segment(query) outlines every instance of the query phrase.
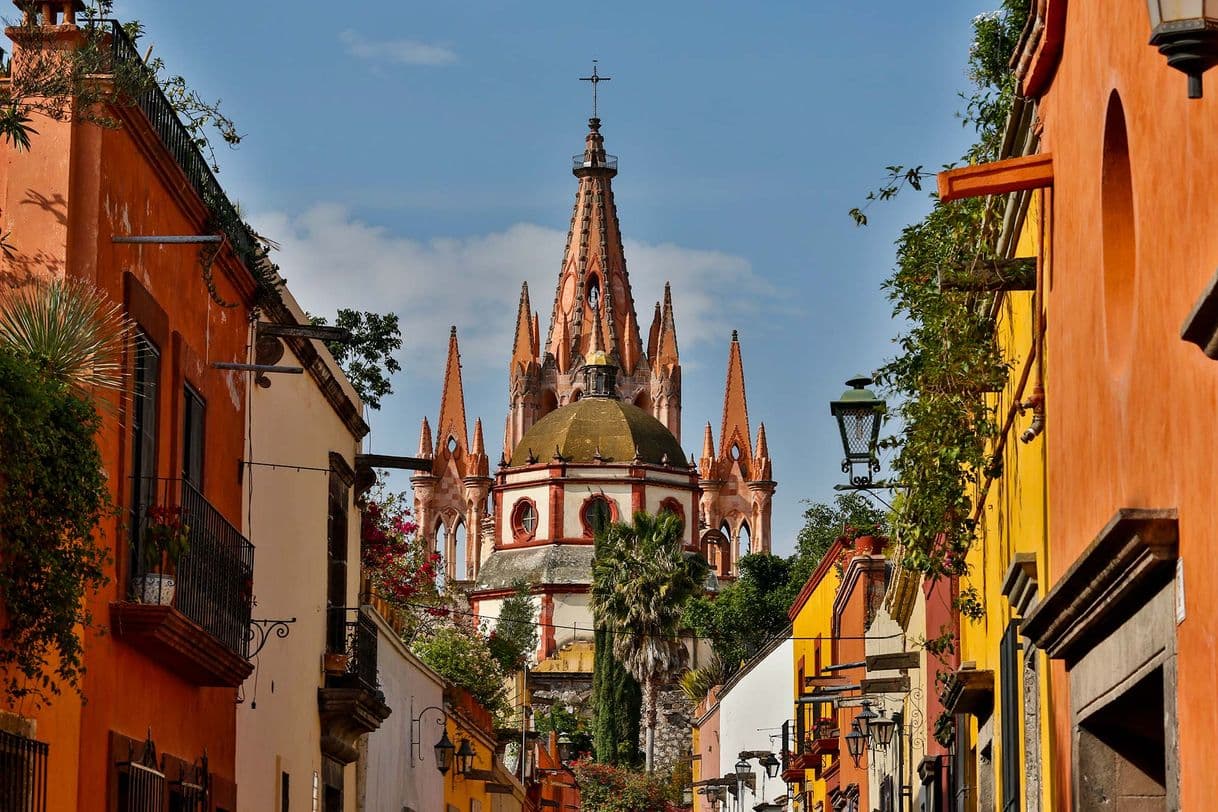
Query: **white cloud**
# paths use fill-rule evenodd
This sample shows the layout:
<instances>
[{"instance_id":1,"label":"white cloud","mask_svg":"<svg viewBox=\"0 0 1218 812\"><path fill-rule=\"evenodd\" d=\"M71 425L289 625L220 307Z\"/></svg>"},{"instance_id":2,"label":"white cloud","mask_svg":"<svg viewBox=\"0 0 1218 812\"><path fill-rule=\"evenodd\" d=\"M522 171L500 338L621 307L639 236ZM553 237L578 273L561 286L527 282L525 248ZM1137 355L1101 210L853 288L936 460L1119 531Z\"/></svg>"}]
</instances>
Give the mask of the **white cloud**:
<instances>
[{"instance_id":1,"label":"white cloud","mask_svg":"<svg viewBox=\"0 0 1218 812\"><path fill-rule=\"evenodd\" d=\"M548 327L566 233L529 223L516 224L501 232L459 238L409 239L357 220L342 206L321 203L294 217L275 212L252 218L258 231L283 244L275 258L296 299L308 311L329 316L339 307L399 314L410 375L432 380L440 378L450 325L457 325L466 375L506 369L513 335L520 283L528 280L533 308L540 314L543 341ZM665 281L672 282L679 340L683 355L701 344L726 342L732 328L756 319L760 303L775 296L773 290L755 275L747 259L718 251L627 241L625 247L634 297L644 339Z\"/></svg>"},{"instance_id":2,"label":"white cloud","mask_svg":"<svg viewBox=\"0 0 1218 812\"><path fill-rule=\"evenodd\" d=\"M351 29L340 32L339 37L349 54L363 60L374 62L437 67L455 64L458 60L458 54L447 46L408 39L378 40L369 40Z\"/></svg>"}]
</instances>

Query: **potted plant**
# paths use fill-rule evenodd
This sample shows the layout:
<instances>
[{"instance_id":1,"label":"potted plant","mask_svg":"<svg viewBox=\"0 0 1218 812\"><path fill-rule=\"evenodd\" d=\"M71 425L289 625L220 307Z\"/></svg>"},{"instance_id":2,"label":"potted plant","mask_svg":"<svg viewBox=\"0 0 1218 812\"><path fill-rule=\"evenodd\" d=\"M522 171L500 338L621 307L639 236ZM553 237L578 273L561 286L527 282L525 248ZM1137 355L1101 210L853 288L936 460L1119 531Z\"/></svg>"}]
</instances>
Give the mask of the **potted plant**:
<instances>
[{"instance_id":1,"label":"potted plant","mask_svg":"<svg viewBox=\"0 0 1218 812\"><path fill-rule=\"evenodd\" d=\"M142 602L164 605L172 605L176 587L176 569L181 558L189 551L190 527L183 522L181 507L150 505L146 512L146 523L139 552L143 558L143 574L133 578L133 589L136 598Z\"/></svg>"}]
</instances>

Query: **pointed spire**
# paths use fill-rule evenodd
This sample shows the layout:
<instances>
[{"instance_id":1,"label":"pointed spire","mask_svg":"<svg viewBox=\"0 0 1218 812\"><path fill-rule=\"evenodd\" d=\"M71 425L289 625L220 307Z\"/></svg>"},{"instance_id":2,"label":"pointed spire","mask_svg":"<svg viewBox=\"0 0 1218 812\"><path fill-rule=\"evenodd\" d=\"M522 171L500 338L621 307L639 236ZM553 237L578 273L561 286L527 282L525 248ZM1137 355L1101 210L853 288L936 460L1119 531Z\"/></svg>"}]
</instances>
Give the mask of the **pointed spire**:
<instances>
[{"instance_id":1,"label":"pointed spire","mask_svg":"<svg viewBox=\"0 0 1218 812\"><path fill-rule=\"evenodd\" d=\"M704 441L702 455L703 459L713 459L715 455L714 448L713 433L711 423L708 421L705 427L704 436Z\"/></svg>"},{"instance_id":2,"label":"pointed spire","mask_svg":"<svg viewBox=\"0 0 1218 812\"><path fill-rule=\"evenodd\" d=\"M473 468L469 473L476 476L485 477L489 476L489 461L485 452L485 446L481 419L477 418L475 423L473 443L471 450L471 455L473 462Z\"/></svg>"},{"instance_id":3,"label":"pointed spire","mask_svg":"<svg viewBox=\"0 0 1218 812\"><path fill-rule=\"evenodd\" d=\"M725 391L719 455L721 460L731 459L738 460L747 478L747 468L752 457L743 365L737 331L733 330L730 346Z\"/></svg>"},{"instance_id":4,"label":"pointed spire","mask_svg":"<svg viewBox=\"0 0 1218 812\"><path fill-rule=\"evenodd\" d=\"M764 423L761 423L758 431L754 464L753 478L757 480L772 480L772 462L769 456L768 445Z\"/></svg>"},{"instance_id":5,"label":"pointed spire","mask_svg":"<svg viewBox=\"0 0 1218 812\"><path fill-rule=\"evenodd\" d=\"M657 347L657 355L653 362L654 367L669 367L679 363L675 322L673 312L671 290L670 284L666 282L665 287L661 322Z\"/></svg>"},{"instance_id":6,"label":"pointed spire","mask_svg":"<svg viewBox=\"0 0 1218 812\"><path fill-rule=\"evenodd\" d=\"M485 450L482 424L480 418L476 418L475 425L473 442L470 453L476 456L484 454Z\"/></svg>"},{"instance_id":7,"label":"pointed spire","mask_svg":"<svg viewBox=\"0 0 1218 812\"><path fill-rule=\"evenodd\" d=\"M457 328L453 326L450 332L448 354L439 416L437 423L437 439L440 446L447 449L450 437L455 440L458 448L463 451L468 448L468 438L459 349L457 335Z\"/></svg>"},{"instance_id":8,"label":"pointed spire","mask_svg":"<svg viewBox=\"0 0 1218 812\"><path fill-rule=\"evenodd\" d=\"M431 428L425 416L422 421L420 438L418 452L419 458L429 458L433 456L433 445Z\"/></svg>"},{"instance_id":9,"label":"pointed spire","mask_svg":"<svg viewBox=\"0 0 1218 812\"><path fill-rule=\"evenodd\" d=\"M756 445L756 458L761 459L768 458L769 456L765 425L763 421L759 427Z\"/></svg>"},{"instance_id":10,"label":"pointed spire","mask_svg":"<svg viewBox=\"0 0 1218 812\"><path fill-rule=\"evenodd\" d=\"M647 355L654 369L662 320L661 303L657 301L655 305L655 310L649 333Z\"/></svg>"},{"instance_id":11,"label":"pointed spire","mask_svg":"<svg viewBox=\"0 0 1218 812\"><path fill-rule=\"evenodd\" d=\"M510 374L514 375L519 369L525 369L537 359L537 350L533 335L532 314L527 281L522 284L518 308L513 353L510 365Z\"/></svg>"}]
</instances>

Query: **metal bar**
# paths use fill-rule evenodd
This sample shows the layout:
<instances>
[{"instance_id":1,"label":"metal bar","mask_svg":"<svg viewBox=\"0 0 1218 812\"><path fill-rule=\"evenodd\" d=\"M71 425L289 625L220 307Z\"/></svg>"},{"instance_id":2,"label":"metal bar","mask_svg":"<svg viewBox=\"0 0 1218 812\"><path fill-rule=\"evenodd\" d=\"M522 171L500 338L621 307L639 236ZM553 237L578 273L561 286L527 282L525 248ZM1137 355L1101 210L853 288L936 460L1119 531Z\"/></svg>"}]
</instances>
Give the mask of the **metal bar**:
<instances>
[{"instance_id":1,"label":"metal bar","mask_svg":"<svg viewBox=\"0 0 1218 812\"><path fill-rule=\"evenodd\" d=\"M224 237L220 235L190 235L168 236L127 235L121 236L117 235L112 237L112 242L122 244L217 244L223 242Z\"/></svg>"},{"instance_id":2,"label":"metal bar","mask_svg":"<svg viewBox=\"0 0 1218 812\"><path fill-rule=\"evenodd\" d=\"M257 322L257 334L282 337L294 337L319 340L328 342L333 341L349 343L355 340L351 332L345 328L322 325L300 325L280 324L268 322Z\"/></svg>"},{"instance_id":3,"label":"metal bar","mask_svg":"<svg viewBox=\"0 0 1218 812\"><path fill-rule=\"evenodd\" d=\"M826 671L833 671L844 670L862 667L866 665L866 661L855 661L846 663L826 665L821 665L821 670Z\"/></svg>"},{"instance_id":4,"label":"metal bar","mask_svg":"<svg viewBox=\"0 0 1218 812\"><path fill-rule=\"evenodd\" d=\"M244 371L263 373L300 374L304 371L302 367L266 365L220 362L212 362L211 367L218 369Z\"/></svg>"}]
</instances>

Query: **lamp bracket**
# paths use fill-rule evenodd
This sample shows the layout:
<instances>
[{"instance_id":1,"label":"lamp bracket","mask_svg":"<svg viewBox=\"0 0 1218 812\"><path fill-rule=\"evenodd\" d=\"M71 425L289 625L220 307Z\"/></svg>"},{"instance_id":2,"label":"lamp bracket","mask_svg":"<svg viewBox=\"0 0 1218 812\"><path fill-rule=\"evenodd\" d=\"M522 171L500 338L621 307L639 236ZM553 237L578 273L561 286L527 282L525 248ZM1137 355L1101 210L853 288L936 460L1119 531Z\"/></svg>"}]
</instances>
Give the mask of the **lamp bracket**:
<instances>
[{"instance_id":1,"label":"lamp bracket","mask_svg":"<svg viewBox=\"0 0 1218 812\"><path fill-rule=\"evenodd\" d=\"M417 749L419 761L424 761L421 742L422 734L421 729L423 717L430 711L435 710L440 711L441 717L437 720L437 724L443 727L447 720L447 713L442 706L430 706L421 710L417 717L413 715L413 700L411 706L410 733L410 756L413 760Z\"/></svg>"}]
</instances>

